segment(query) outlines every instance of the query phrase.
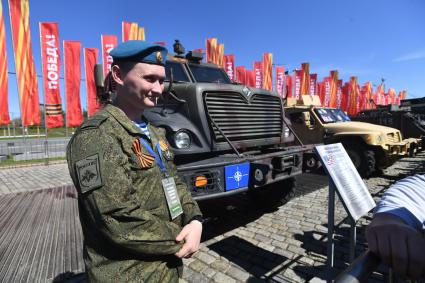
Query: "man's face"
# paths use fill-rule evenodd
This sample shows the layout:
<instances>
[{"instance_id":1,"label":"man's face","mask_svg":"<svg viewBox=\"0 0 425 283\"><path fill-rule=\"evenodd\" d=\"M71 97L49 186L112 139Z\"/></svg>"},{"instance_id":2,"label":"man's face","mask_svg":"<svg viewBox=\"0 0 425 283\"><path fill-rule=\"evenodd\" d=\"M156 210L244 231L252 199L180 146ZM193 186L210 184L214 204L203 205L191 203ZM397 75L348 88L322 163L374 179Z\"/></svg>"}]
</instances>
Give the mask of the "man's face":
<instances>
[{"instance_id":1,"label":"man's face","mask_svg":"<svg viewBox=\"0 0 425 283\"><path fill-rule=\"evenodd\" d=\"M123 74L122 81L122 86L123 90L122 97L125 102L131 107L135 107L142 110L146 108L154 107L158 98L162 93L164 89L165 69L163 66L143 63L137 63L125 74Z\"/></svg>"}]
</instances>

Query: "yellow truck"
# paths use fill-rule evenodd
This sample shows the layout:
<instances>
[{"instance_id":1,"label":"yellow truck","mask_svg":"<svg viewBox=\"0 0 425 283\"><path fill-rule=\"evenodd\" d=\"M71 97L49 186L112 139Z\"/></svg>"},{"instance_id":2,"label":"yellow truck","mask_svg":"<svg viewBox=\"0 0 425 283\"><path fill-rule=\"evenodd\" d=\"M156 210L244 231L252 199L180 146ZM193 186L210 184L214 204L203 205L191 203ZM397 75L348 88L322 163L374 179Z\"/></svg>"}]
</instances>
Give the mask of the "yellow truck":
<instances>
[{"instance_id":1,"label":"yellow truck","mask_svg":"<svg viewBox=\"0 0 425 283\"><path fill-rule=\"evenodd\" d=\"M285 110L286 117L290 119L294 131L303 144L319 144L342 143L358 171L362 177L367 177L376 171L383 169L393 164L397 159L401 157L415 154L417 149L421 147L421 140L415 138L403 139L400 131L394 128L361 122L355 122L351 121L347 114L340 109L333 108L321 107L319 97L303 95L301 100L297 100L290 98L287 99ZM311 153L304 156L304 164L307 169L314 169L319 164L314 154Z\"/></svg>"}]
</instances>

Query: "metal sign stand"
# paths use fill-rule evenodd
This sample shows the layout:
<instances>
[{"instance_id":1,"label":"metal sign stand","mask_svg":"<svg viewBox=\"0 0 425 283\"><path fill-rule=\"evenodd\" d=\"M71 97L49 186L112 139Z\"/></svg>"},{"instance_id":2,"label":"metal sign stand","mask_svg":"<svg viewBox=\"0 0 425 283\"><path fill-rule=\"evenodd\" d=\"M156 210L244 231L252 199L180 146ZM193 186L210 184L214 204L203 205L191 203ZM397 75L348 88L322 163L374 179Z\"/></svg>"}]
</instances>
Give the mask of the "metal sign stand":
<instances>
[{"instance_id":1,"label":"metal sign stand","mask_svg":"<svg viewBox=\"0 0 425 283\"><path fill-rule=\"evenodd\" d=\"M327 246L327 282L332 282L334 270L334 247L335 223L334 225L335 217L335 192L337 192L336 187L331 177L329 177L328 207L328 230L327 235L328 239ZM342 202L345 209L350 219L350 234L349 257L349 261L352 262L355 258L356 236L356 221L352 218L347 209L343 201Z\"/></svg>"},{"instance_id":2,"label":"metal sign stand","mask_svg":"<svg viewBox=\"0 0 425 283\"><path fill-rule=\"evenodd\" d=\"M331 178L329 176L329 191L328 196L329 194L328 203L328 231L327 254L327 282L332 282L333 275L334 259L334 224L335 202L335 186Z\"/></svg>"},{"instance_id":3,"label":"metal sign stand","mask_svg":"<svg viewBox=\"0 0 425 283\"><path fill-rule=\"evenodd\" d=\"M320 159L329 178L328 220L328 233L326 275L327 282L332 282L334 271L334 254L335 214L335 194L337 194L348 216L350 225L349 260L351 263L355 257L356 235L356 221L362 217L376 205L367 188L350 159L341 143L316 146L315 151Z\"/></svg>"}]
</instances>

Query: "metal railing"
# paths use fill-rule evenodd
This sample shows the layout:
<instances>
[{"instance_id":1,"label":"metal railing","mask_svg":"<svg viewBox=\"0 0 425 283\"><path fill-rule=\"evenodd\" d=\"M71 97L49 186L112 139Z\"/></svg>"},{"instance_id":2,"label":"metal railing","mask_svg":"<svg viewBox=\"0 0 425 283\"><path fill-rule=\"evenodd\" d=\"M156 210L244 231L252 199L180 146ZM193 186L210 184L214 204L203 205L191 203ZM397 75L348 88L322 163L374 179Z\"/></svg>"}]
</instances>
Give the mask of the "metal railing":
<instances>
[{"instance_id":1,"label":"metal railing","mask_svg":"<svg viewBox=\"0 0 425 283\"><path fill-rule=\"evenodd\" d=\"M41 138L23 138L19 139L0 140L0 168L21 166L23 164L37 163L43 162L46 164L54 160L61 159L65 159L66 153L66 147L69 141L69 138L51 138L47 139Z\"/></svg>"}]
</instances>

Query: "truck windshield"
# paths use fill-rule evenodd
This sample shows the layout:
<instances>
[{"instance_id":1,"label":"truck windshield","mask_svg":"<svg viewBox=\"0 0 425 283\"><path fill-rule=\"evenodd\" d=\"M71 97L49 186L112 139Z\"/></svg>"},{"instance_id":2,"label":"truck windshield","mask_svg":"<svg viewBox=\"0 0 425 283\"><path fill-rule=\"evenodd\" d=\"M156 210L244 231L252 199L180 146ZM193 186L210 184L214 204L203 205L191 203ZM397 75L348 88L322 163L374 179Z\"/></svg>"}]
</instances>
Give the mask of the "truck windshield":
<instances>
[{"instance_id":1,"label":"truck windshield","mask_svg":"<svg viewBox=\"0 0 425 283\"><path fill-rule=\"evenodd\" d=\"M343 122L350 121L350 119L343 111L339 109L325 108L316 108L315 111L323 123L330 123Z\"/></svg>"},{"instance_id":2,"label":"truck windshield","mask_svg":"<svg viewBox=\"0 0 425 283\"><path fill-rule=\"evenodd\" d=\"M167 61L165 69L166 73L166 81L170 81L171 71L172 68L173 76L173 81L178 82L188 82L190 81L187 74L184 69L183 65L179 62L177 62Z\"/></svg>"},{"instance_id":3,"label":"truck windshield","mask_svg":"<svg viewBox=\"0 0 425 283\"><path fill-rule=\"evenodd\" d=\"M218 68L201 65L189 64L190 69L193 74L194 77L197 82L216 83L231 84L230 80L227 76L224 71Z\"/></svg>"}]
</instances>

